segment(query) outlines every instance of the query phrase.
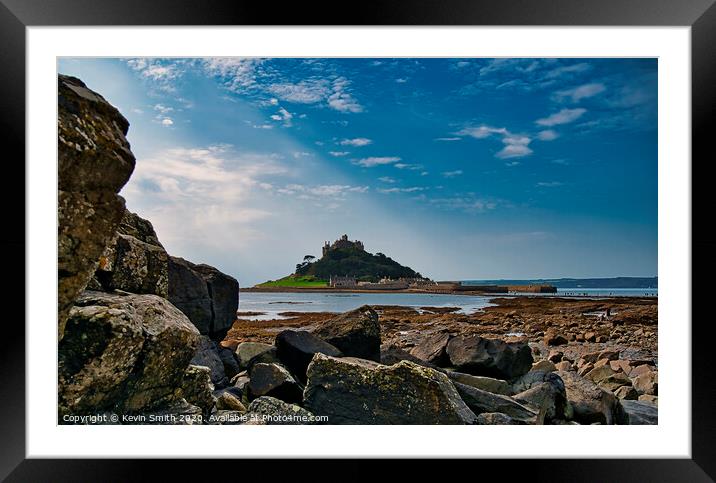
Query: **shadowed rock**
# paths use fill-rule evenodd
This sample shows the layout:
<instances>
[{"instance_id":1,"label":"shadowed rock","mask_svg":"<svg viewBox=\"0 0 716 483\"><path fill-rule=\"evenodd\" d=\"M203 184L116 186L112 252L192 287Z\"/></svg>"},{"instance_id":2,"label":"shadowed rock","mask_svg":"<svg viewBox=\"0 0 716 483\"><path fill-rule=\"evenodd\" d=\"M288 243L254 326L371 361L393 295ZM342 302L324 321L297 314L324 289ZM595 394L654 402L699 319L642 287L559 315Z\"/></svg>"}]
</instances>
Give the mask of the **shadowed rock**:
<instances>
[{"instance_id":1,"label":"shadowed rock","mask_svg":"<svg viewBox=\"0 0 716 483\"><path fill-rule=\"evenodd\" d=\"M363 306L357 309L320 323L314 330L314 334L339 349L344 355L376 361L380 361L381 331L377 313L370 306Z\"/></svg>"},{"instance_id":2,"label":"shadowed rock","mask_svg":"<svg viewBox=\"0 0 716 483\"><path fill-rule=\"evenodd\" d=\"M542 424L543 421L538 419L538 411L534 411L507 396L491 393L477 388L453 381L454 385L462 399L475 414L488 413L502 413L507 415L514 419L533 424Z\"/></svg>"},{"instance_id":3,"label":"shadowed rock","mask_svg":"<svg viewBox=\"0 0 716 483\"><path fill-rule=\"evenodd\" d=\"M446 352L447 345L451 337L449 333L438 333L427 338L418 343L410 352L410 354L424 361L440 366L444 366L449 365L449 359Z\"/></svg>"},{"instance_id":4,"label":"shadowed rock","mask_svg":"<svg viewBox=\"0 0 716 483\"><path fill-rule=\"evenodd\" d=\"M208 335L215 340L220 340L224 337L236 318L236 312L238 308L239 288L237 280L208 265L197 265L177 257L169 257L168 266L169 285L168 290L168 299L187 316L202 334Z\"/></svg>"},{"instance_id":5,"label":"shadowed rock","mask_svg":"<svg viewBox=\"0 0 716 483\"><path fill-rule=\"evenodd\" d=\"M278 359L302 382L306 382L306 370L313 357L316 353L320 353L331 356L339 357L343 355L337 348L306 331L286 330L280 333L276 336L275 343Z\"/></svg>"},{"instance_id":6,"label":"shadowed rock","mask_svg":"<svg viewBox=\"0 0 716 483\"><path fill-rule=\"evenodd\" d=\"M503 379L510 379L521 376L529 371L533 362L532 352L529 346L523 342L508 343L497 339L487 339L474 335L469 336L456 336L449 341L446 349L452 365L460 372Z\"/></svg>"},{"instance_id":7,"label":"shadowed rock","mask_svg":"<svg viewBox=\"0 0 716 483\"><path fill-rule=\"evenodd\" d=\"M300 402L302 398L302 390L287 369L278 364L273 364L259 363L252 366L249 374L250 378L248 385L249 398L253 399L263 396L271 396L289 403Z\"/></svg>"}]
</instances>

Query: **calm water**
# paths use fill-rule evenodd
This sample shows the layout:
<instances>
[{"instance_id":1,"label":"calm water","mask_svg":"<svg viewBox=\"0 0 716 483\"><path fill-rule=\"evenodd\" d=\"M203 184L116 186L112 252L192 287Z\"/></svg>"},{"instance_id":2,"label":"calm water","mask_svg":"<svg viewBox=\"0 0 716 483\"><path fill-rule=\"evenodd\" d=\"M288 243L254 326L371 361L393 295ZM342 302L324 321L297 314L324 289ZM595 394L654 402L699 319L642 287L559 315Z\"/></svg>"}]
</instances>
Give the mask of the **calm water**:
<instances>
[{"instance_id":1,"label":"calm water","mask_svg":"<svg viewBox=\"0 0 716 483\"><path fill-rule=\"evenodd\" d=\"M424 307L460 307L460 312L470 314L477 310L493 305L490 300L504 295L485 296L407 293L336 293L320 292L274 293L240 292L239 312L261 312L265 315L241 317L256 320L280 319L279 312L343 312L355 309L363 305L384 305L405 306L417 308ZM657 289L613 289L559 288L556 296L594 297L615 296L657 296ZM524 294L532 296L555 296L555 294Z\"/></svg>"},{"instance_id":2,"label":"calm water","mask_svg":"<svg viewBox=\"0 0 716 483\"><path fill-rule=\"evenodd\" d=\"M390 305L416 307L460 307L462 313L471 313L482 308L492 305L489 301L492 297L439 294L385 293L320 293L316 292L288 293L266 293L240 292L239 311L263 312L267 315L248 317L244 317L257 320L267 320L281 318L277 315L282 312L343 312L355 309L363 305Z\"/></svg>"},{"instance_id":3,"label":"calm water","mask_svg":"<svg viewBox=\"0 0 716 483\"><path fill-rule=\"evenodd\" d=\"M620 296L643 297L643 296L654 297L658 296L658 289L646 288L610 288L603 289L599 288L557 288L557 295L572 296Z\"/></svg>"}]
</instances>

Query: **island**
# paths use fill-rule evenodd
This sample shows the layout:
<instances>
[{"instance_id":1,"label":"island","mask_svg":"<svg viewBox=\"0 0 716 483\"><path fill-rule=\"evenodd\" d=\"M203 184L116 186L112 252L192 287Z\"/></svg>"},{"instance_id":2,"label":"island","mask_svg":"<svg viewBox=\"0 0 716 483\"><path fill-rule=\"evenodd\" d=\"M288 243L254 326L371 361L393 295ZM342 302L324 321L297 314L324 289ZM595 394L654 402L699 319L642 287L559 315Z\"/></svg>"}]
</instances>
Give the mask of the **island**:
<instances>
[{"instance_id":1,"label":"island","mask_svg":"<svg viewBox=\"0 0 716 483\"><path fill-rule=\"evenodd\" d=\"M243 290L247 292L292 292L298 290L332 291L409 292L479 294L488 294L516 292L533 293L557 293L556 287L547 283L505 284L468 284L458 281L435 281L379 252L374 254L367 252L363 242L358 240L349 240L346 233L332 243L326 241L322 249L322 257L318 259L311 255L306 255L301 263L297 264L294 273L277 280L271 280Z\"/></svg>"}]
</instances>

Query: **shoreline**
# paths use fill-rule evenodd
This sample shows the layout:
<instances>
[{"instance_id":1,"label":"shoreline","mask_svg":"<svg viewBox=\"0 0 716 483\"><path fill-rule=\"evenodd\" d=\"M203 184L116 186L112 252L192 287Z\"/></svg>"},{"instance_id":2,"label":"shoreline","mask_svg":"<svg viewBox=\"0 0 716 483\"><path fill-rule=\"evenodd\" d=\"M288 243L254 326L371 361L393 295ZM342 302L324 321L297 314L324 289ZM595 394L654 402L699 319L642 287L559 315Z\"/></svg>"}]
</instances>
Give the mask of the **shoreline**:
<instances>
[{"instance_id":1,"label":"shoreline","mask_svg":"<svg viewBox=\"0 0 716 483\"><path fill-rule=\"evenodd\" d=\"M630 299L647 299L651 300L658 299L658 293L655 295L632 295L586 294L545 293L523 292L494 292L457 290L431 290L411 289L377 290L344 289L332 287L307 287L303 288L295 287L252 287L248 288L241 288L238 293L302 293L306 292L313 293L339 293L348 294L353 293L360 294L383 293L406 294L451 295L482 296L486 296L495 298L506 297L537 297L577 299L609 298ZM589 289L592 290L602 290L600 289Z\"/></svg>"}]
</instances>

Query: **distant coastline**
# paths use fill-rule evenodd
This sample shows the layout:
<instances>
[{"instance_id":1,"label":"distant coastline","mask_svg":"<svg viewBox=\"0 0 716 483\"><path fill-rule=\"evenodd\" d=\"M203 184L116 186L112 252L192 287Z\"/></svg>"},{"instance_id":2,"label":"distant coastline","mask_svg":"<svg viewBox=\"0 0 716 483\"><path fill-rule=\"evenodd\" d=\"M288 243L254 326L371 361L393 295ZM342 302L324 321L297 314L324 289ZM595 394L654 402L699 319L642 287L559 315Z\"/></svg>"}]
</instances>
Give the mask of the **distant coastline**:
<instances>
[{"instance_id":1,"label":"distant coastline","mask_svg":"<svg viewBox=\"0 0 716 483\"><path fill-rule=\"evenodd\" d=\"M658 277L610 277L608 278L555 278L533 279L502 279L480 280L467 280L460 282L464 285L517 285L548 284L560 288L577 289L575 288L594 289L658 289Z\"/></svg>"}]
</instances>

